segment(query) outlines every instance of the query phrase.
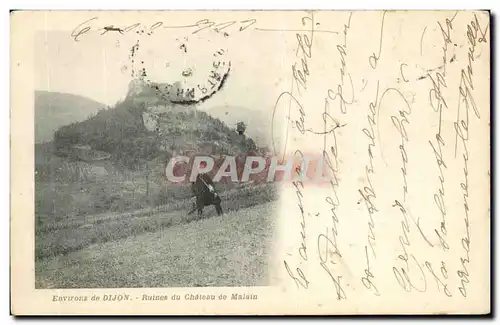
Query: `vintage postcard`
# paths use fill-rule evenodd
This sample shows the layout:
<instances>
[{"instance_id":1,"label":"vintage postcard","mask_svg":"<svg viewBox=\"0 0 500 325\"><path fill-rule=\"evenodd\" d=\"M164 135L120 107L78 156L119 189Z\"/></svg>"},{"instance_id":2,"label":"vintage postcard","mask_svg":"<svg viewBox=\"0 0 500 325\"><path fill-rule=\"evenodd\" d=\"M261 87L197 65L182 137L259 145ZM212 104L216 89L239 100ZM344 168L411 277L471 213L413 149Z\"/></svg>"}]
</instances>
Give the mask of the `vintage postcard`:
<instances>
[{"instance_id":1,"label":"vintage postcard","mask_svg":"<svg viewBox=\"0 0 500 325\"><path fill-rule=\"evenodd\" d=\"M490 12L484 11L296 11L18 11L11 14L11 309L14 315L302 315L432 314L490 314L490 61L491 57Z\"/></svg>"}]
</instances>

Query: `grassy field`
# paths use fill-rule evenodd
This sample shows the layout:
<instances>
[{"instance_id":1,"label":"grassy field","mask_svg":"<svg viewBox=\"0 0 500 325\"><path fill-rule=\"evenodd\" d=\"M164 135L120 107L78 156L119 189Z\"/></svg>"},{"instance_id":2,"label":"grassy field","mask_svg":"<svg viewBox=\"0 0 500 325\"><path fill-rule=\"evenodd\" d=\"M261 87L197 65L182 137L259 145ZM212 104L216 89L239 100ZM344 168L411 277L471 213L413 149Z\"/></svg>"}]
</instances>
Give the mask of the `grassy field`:
<instances>
[{"instance_id":1,"label":"grassy field","mask_svg":"<svg viewBox=\"0 0 500 325\"><path fill-rule=\"evenodd\" d=\"M36 288L101 288L124 287L181 287L204 286L255 286L268 284L268 263L270 250L268 246L272 240L277 201L274 201L246 208L230 211L221 217L217 216L189 222L181 212L156 213L145 217L137 217L140 221L128 222L112 217L100 223L95 222L90 226L83 225L76 228L72 225L69 229L77 229L75 233L66 235L66 240L80 241L79 233L85 234L84 229L93 229L88 233L95 233L95 224L108 224L102 228L98 238L107 238L111 240L93 242L89 238L77 249L55 256L43 258L37 261L35 269L36 279ZM121 239L115 238L115 227L127 236Z\"/></svg>"},{"instance_id":2,"label":"grassy field","mask_svg":"<svg viewBox=\"0 0 500 325\"><path fill-rule=\"evenodd\" d=\"M37 222L35 236L35 254L36 260L67 254L84 248L90 245L103 243L133 236L146 232L154 232L177 225L188 223L198 217L196 213L186 215L192 206L193 200L185 199L156 207L119 213L112 212L90 215L69 215L64 217L54 218L47 215L43 216L37 216ZM277 198L275 184L265 183L258 185L235 188L221 193L222 207L225 212L229 212L272 201ZM203 218L208 218L216 215L214 207L210 206L204 209Z\"/></svg>"}]
</instances>

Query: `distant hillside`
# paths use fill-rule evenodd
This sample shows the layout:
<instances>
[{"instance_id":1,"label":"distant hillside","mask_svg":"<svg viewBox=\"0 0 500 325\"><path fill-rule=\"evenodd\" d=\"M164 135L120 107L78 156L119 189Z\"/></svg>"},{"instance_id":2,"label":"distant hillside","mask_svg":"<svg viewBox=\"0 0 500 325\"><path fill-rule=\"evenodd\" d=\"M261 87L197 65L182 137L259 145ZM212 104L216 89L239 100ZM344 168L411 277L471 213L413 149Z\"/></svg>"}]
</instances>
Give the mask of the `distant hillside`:
<instances>
[{"instance_id":1,"label":"distant hillside","mask_svg":"<svg viewBox=\"0 0 500 325\"><path fill-rule=\"evenodd\" d=\"M68 124L84 120L101 109L105 108L104 104L98 102L82 96L64 93L44 91L35 91L35 143L47 142L53 140L54 132L61 127Z\"/></svg>"}]
</instances>

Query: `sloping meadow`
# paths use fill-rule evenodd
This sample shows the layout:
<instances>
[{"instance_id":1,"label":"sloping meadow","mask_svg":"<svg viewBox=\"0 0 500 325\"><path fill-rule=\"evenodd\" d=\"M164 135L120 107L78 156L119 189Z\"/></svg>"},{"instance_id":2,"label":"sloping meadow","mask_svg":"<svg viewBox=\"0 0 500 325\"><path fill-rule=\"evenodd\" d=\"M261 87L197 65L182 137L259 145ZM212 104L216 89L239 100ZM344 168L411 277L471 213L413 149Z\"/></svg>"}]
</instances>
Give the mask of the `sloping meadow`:
<instances>
[{"instance_id":1,"label":"sloping meadow","mask_svg":"<svg viewBox=\"0 0 500 325\"><path fill-rule=\"evenodd\" d=\"M156 207L141 209L130 212L67 216L62 218L47 218L43 221L38 221L36 227L35 256L37 260L65 254L79 250L96 243L103 243L120 239L146 232L154 232L177 225L188 223L198 218L196 213L188 215L189 210L193 207L194 201L189 199L177 200ZM278 197L276 183L265 183L256 185L247 183L221 193L223 212L235 211L276 200ZM203 218L208 218L216 216L214 206L209 206L204 209Z\"/></svg>"}]
</instances>

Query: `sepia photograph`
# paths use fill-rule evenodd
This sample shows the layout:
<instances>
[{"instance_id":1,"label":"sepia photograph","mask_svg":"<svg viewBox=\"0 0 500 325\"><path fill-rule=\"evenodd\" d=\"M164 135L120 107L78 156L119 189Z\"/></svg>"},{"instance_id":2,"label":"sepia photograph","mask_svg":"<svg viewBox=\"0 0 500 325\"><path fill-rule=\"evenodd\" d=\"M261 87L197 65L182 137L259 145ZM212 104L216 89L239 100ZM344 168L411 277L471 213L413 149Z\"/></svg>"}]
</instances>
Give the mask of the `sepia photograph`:
<instances>
[{"instance_id":1,"label":"sepia photograph","mask_svg":"<svg viewBox=\"0 0 500 325\"><path fill-rule=\"evenodd\" d=\"M72 31L42 30L35 34L35 91L34 95L35 133L35 248L36 288L190 287L209 286L265 286L269 284L268 265L276 211L277 187L261 173L245 181L242 177L247 157L270 158L270 111L263 108L273 99L256 85L266 76L245 74L255 68L251 61L231 59L225 38L229 37L226 29L179 37L179 32L157 31L158 26L130 26L123 28L106 27L93 35L86 35L85 29L97 20L92 19ZM120 35L126 33L123 40L106 37L108 33ZM192 169L197 156L196 166L201 166L207 171ZM167 42L158 47L158 39ZM186 159L174 163L178 156Z\"/></svg>"},{"instance_id":2,"label":"sepia photograph","mask_svg":"<svg viewBox=\"0 0 500 325\"><path fill-rule=\"evenodd\" d=\"M402 10L303 10L17 11L11 15L11 128L11 310L14 315L314 315L491 314L491 270L490 126L492 46L490 12L483 10L406 11Z\"/></svg>"}]
</instances>

